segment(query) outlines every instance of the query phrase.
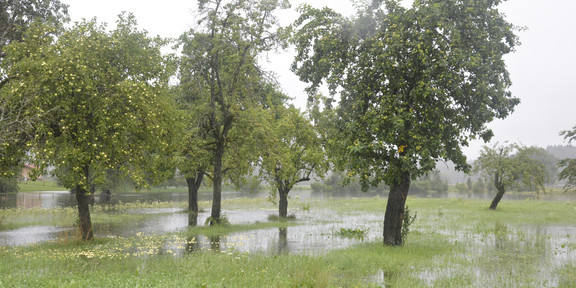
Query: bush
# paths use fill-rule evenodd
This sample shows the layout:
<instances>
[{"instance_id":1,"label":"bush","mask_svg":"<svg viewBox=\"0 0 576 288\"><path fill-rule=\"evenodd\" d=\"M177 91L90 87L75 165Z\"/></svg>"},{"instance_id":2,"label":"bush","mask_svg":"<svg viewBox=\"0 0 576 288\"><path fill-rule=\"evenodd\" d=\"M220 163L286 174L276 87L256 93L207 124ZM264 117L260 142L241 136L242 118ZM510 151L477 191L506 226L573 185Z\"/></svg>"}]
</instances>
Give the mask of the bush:
<instances>
[{"instance_id":1,"label":"bush","mask_svg":"<svg viewBox=\"0 0 576 288\"><path fill-rule=\"evenodd\" d=\"M18 184L16 177L11 177L9 178L0 178L0 193L14 193L19 191Z\"/></svg>"}]
</instances>

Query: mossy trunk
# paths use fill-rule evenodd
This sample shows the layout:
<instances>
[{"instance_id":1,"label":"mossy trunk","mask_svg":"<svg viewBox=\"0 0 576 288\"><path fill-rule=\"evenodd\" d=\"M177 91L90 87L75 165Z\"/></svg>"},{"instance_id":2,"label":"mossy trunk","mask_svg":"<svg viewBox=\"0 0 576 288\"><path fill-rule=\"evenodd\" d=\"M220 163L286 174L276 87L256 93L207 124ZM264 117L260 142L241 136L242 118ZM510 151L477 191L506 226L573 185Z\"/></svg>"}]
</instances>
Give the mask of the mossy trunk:
<instances>
[{"instance_id":1,"label":"mossy trunk","mask_svg":"<svg viewBox=\"0 0 576 288\"><path fill-rule=\"evenodd\" d=\"M79 215L78 223L81 234L81 239L84 241L88 241L92 240L94 236L91 222L90 209L91 196L86 189L79 185L76 188L76 197L78 204L78 217Z\"/></svg>"},{"instance_id":2,"label":"mossy trunk","mask_svg":"<svg viewBox=\"0 0 576 288\"><path fill-rule=\"evenodd\" d=\"M395 183L391 185L385 214L383 235L384 239L384 244L388 246L399 246L403 245L402 232L402 227L405 210L405 205L410 185L410 172L403 172L401 178Z\"/></svg>"}]
</instances>

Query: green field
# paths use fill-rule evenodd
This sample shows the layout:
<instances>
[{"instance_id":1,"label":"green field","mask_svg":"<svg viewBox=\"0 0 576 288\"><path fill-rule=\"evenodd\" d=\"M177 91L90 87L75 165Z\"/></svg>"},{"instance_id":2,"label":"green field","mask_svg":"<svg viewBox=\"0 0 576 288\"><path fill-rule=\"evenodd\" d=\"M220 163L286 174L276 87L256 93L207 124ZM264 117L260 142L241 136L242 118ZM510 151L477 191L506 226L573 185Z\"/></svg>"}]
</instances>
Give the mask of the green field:
<instances>
[{"instance_id":1,"label":"green field","mask_svg":"<svg viewBox=\"0 0 576 288\"><path fill-rule=\"evenodd\" d=\"M434 199L408 198L408 206L417 216L405 247L384 247L378 238L342 249L328 249L319 255L295 254L272 254L256 251L248 253L232 249L196 250L190 248L194 237L201 235L215 237L241 233L248 234L265 229L305 225L298 218L325 210L341 216L357 215L359 228L364 215L383 215L385 198L352 198L317 201L301 201L293 205L297 220L287 222L269 222L213 228L207 227L195 227L176 233L146 235L142 234L128 237L101 237L91 243L79 243L73 235L63 235L62 239L54 242L18 247L0 247L0 287L7 287L287 287L576 287L576 201L503 200L497 211L488 210L489 201L454 199ZM52 219L49 224L61 221L68 223L74 220L73 209L10 209L2 211L0 225L9 225L23 217L18 226L37 225L40 219ZM93 214L95 225L136 220L134 215L129 215L130 204L118 206L115 213L105 213L95 208ZM224 202L224 207L238 211L271 206L265 199L236 199ZM138 207L185 207L186 203L140 203ZM326 239L326 247L331 246L331 239L332 235ZM201 203L202 208L207 209L209 203Z\"/></svg>"},{"instance_id":2,"label":"green field","mask_svg":"<svg viewBox=\"0 0 576 288\"><path fill-rule=\"evenodd\" d=\"M48 191L65 191L69 190L59 185L55 182L57 181L45 180L39 180L35 181L27 181L18 183L19 191L22 192L27 192Z\"/></svg>"}]
</instances>

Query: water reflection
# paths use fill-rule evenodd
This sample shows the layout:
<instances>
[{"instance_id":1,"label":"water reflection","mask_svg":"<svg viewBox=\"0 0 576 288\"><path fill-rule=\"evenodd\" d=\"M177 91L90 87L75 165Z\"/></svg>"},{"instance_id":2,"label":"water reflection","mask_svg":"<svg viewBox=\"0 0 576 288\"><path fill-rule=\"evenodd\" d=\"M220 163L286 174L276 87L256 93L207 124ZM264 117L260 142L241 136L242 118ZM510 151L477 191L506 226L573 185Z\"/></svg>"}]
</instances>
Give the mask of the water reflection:
<instances>
[{"instance_id":1,"label":"water reflection","mask_svg":"<svg viewBox=\"0 0 576 288\"><path fill-rule=\"evenodd\" d=\"M277 253L280 254L285 254L289 253L288 241L287 239L288 231L287 233L288 229L287 227L281 227L280 229L279 227L278 239L278 243L277 248L278 246Z\"/></svg>"},{"instance_id":2,"label":"water reflection","mask_svg":"<svg viewBox=\"0 0 576 288\"><path fill-rule=\"evenodd\" d=\"M0 246L15 246L28 245L57 239L68 238L75 232L74 228L67 228L55 226L30 226L8 231L4 231L0 232Z\"/></svg>"},{"instance_id":3,"label":"water reflection","mask_svg":"<svg viewBox=\"0 0 576 288\"><path fill-rule=\"evenodd\" d=\"M197 226L198 224L198 212L189 212L188 217L188 226L193 227Z\"/></svg>"}]
</instances>

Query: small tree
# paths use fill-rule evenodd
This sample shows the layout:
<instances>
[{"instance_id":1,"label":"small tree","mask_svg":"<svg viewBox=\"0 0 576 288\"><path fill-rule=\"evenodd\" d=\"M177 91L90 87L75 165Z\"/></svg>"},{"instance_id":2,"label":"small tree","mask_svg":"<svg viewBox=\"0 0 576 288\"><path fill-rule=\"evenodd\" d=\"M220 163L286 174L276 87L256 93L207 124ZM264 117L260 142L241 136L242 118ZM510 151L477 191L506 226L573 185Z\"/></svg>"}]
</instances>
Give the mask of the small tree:
<instances>
[{"instance_id":1,"label":"small tree","mask_svg":"<svg viewBox=\"0 0 576 288\"><path fill-rule=\"evenodd\" d=\"M533 147L525 147L514 144L506 145L495 144L493 147L484 146L479 157L474 164L474 172L480 176L488 182L493 184L496 189L497 193L490 206L490 209L496 209L503 196L507 189L514 187L519 187L523 186L539 191L544 189L544 184L547 179L545 168L543 164L531 157L535 151Z\"/></svg>"},{"instance_id":2,"label":"small tree","mask_svg":"<svg viewBox=\"0 0 576 288\"><path fill-rule=\"evenodd\" d=\"M27 31L24 42L10 44L7 49L11 58L17 60L9 72L18 77L18 81L10 81L7 88L20 97L33 97L28 112L32 115L52 110L49 121L39 123L35 128L35 136L31 144L33 161L40 170L56 165L58 175L65 187L74 189L78 201L79 225L83 240L92 240L93 234L89 206L91 187L103 181L109 169L117 169L140 185L156 176L155 164L170 147L167 140L171 139L176 116L167 89L170 71L167 67L168 60L161 54L160 49L166 43L162 40L149 38L145 31L137 31L135 19L130 15L122 15L118 21L117 28L109 32L94 21L81 22L66 30L57 39L46 32L47 26L37 25Z\"/></svg>"},{"instance_id":3,"label":"small tree","mask_svg":"<svg viewBox=\"0 0 576 288\"><path fill-rule=\"evenodd\" d=\"M269 141L268 151L264 153L261 172L264 178L270 182L275 190L272 194L274 196L277 194L279 198L279 217L287 217L288 203L288 195L295 184L302 182L309 181L313 172L320 176L326 172L327 166L319 136L309 119L305 118L297 108L286 108L281 106L272 110L276 116L271 125L273 131Z\"/></svg>"},{"instance_id":4,"label":"small tree","mask_svg":"<svg viewBox=\"0 0 576 288\"><path fill-rule=\"evenodd\" d=\"M564 159L559 162L559 166L561 170L559 177L560 180L567 180L565 188L572 188L576 187L576 158L567 158L569 159ZM568 143L572 143L572 141L576 141L576 126L571 130L563 131L559 134L564 136Z\"/></svg>"},{"instance_id":5,"label":"small tree","mask_svg":"<svg viewBox=\"0 0 576 288\"><path fill-rule=\"evenodd\" d=\"M252 125L262 123L257 120L259 105L265 83L265 74L258 63L260 55L278 46L282 42L277 29L278 21L274 14L275 9L287 8L287 1L199 0L198 5L201 19L198 23L198 28L192 29L180 37L183 57L181 59L180 76L183 93L192 105L204 108L193 119L189 139L199 139L202 159L209 159L209 163L202 165L191 164L186 173L195 180L201 180L198 173L203 173L213 181L213 198L210 224L218 223L221 215L222 185L228 175L244 175L254 160L243 152L249 152L253 155L254 148L245 145L250 137Z\"/></svg>"}]
</instances>

